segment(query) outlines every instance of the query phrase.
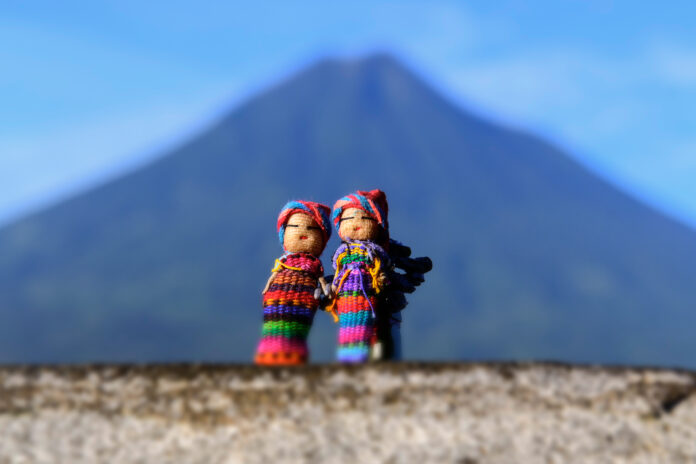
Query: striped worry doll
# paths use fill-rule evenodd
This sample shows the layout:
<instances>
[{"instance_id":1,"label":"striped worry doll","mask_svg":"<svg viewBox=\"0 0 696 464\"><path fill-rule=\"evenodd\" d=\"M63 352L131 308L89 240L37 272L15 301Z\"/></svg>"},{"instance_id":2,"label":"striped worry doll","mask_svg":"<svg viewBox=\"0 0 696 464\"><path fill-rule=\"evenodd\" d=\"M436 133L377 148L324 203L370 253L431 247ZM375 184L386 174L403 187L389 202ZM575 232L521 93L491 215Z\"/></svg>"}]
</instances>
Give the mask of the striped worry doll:
<instances>
[{"instance_id":1,"label":"striped worry doll","mask_svg":"<svg viewBox=\"0 0 696 464\"><path fill-rule=\"evenodd\" d=\"M337 201L333 208L332 219L342 241L333 258L335 273L332 285L333 300L330 309L339 320L339 333L337 357L340 362L366 362L370 357L371 349L376 341L376 322L379 312L377 295L387 284L386 271L391 266L385 248L389 240L387 215L388 207L385 194L379 190L371 191L360 191L346 196Z\"/></svg>"},{"instance_id":2,"label":"striped worry doll","mask_svg":"<svg viewBox=\"0 0 696 464\"><path fill-rule=\"evenodd\" d=\"M263 291L263 304L264 310L262 336L256 352L255 363L265 365L294 365L306 363L309 357L307 339L319 301L315 297L315 291L320 284L324 293L329 294L329 287L323 277L324 271L319 257L323 251L332 231L329 218L330 210L327 206L309 201L291 201L284 206L278 218L277 226L281 244L285 252L276 262L269 279Z\"/></svg>"}]
</instances>

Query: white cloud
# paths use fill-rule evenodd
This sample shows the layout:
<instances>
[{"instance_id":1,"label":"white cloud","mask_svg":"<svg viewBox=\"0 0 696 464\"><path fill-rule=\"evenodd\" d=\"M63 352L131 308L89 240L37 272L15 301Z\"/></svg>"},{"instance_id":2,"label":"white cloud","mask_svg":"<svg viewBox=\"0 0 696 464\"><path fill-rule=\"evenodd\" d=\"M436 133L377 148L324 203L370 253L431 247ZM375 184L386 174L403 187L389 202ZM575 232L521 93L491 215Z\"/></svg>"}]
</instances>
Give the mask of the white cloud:
<instances>
[{"instance_id":1,"label":"white cloud","mask_svg":"<svg viewBox=\"0 0 696 464\"><path fill-rule=\"evenodd\" d=\"M449 80L459 91L472 97L485 99L486 104L514 115L525 115L532 111L536 111L550 104L563 105L575 103L582 95L576 79L570 77L580 66L566 56L511 56L488 61L474 62L465 65L451 74Z\"/></svg>"},{"instance_id":2,"label":"white cloud","mask_svg":"<svg viewBox=\"0 0 696 464\"><path fill-rule=\"evenodd\" d=\"M696 137L688 140L677 141L669 156L669 165L674 169L682 172L689 177L689 181L693 182L694 177L692 173L696 173Z\"/></svg>"},{"instance_id":3,"label":"white cloud","mask_svg":"<svg viewBox=\"0 0 696 464\"><path fill-rule=\"evenodd\" d=\"M663 209L696 224L696 184L692 181L696 175L696 140L691 141L687 113L696 103L688 88L696 84L696 54L664 41L659 48L648 43L620 57L590 53L586 50L552 47L533 50L509 50L505 55L474 57L461 63L440 67L441 82L461 102L510 125L529 129L569 148L578 158L614 181Z\"/></svg>"},{"instance_id":4,"label":"white cloud","mask_svg":"<svg viewBox=\"0 0 696 464\"><path fill-rule=\"evenodd\" d=\"M146 106L118 114L111 113L97 119L77 121L48 131L2 138L0 142L0 224L11 220L18 215L78 191L117 173L128 170L161 154L168 148L185 140L211 122L222 113L221 102L229 103L231 99L229 85L168 102L151 102Z\"/></svg>"},{"instance_id":5,"label":"white cloud","mask_svg":"<svg viewBox=\"0 0 696 464\"><path fill-rule=\"evenodd\" d=\"M655 75L667 84L696 88L696 49L688 49L680 45L663 41L651 47L649 51L649 60L648 64Z\"/></svg>"},{"instance_id":6,"label":"white cloud","mask_svg":"<svg viewBox=\"0 0 696 464\"><path fill-rule=\"evenodd\" d=\"M582 141L600 138L629 128L644 111L627 89L636 85L637 76L630 71L636 67L636 62L627 60L619 62L577 50L564 50L551 49L473 60L445 71L447 85L457 97L508 123L564 138L576 145L582 146Z\"/></svg>"}]
</instances>

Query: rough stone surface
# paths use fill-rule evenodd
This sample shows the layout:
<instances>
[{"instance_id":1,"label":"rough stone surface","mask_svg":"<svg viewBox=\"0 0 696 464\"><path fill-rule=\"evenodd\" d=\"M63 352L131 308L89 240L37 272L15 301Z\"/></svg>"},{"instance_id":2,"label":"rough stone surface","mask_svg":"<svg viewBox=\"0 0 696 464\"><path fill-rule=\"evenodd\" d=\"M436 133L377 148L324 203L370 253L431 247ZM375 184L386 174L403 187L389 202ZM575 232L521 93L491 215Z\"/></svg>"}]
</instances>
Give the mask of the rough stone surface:
<instances>
[{"instance_id":1,"label":"rough stone surface","mask_svg":"<svg viewBox=\"0 0 696 464\"><path fill-rule=\"evenodd\" d=\"M529 364L374 364L363 366L316 366L282 369L264 369L247 366L174 365L151 366L0 367L0 463L266 463L270 462L423 463L696 463L696 373L684 371L643 368L616 368L533 363Z\"/></svg>"}]
</instances>

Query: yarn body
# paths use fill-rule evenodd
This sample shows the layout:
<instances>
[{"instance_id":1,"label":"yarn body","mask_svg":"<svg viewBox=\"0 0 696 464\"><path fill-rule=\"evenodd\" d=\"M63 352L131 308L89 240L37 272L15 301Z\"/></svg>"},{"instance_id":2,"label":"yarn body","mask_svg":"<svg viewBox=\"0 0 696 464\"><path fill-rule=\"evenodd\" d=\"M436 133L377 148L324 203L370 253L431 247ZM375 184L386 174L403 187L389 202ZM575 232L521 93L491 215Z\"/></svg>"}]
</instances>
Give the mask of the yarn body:
<instances>
[{"instance_id":1,"label":"yarn body","mask_svg":"<svg viewBox=\"0 0 696 464\"><path fill-rule=\"evenodd\" d=\"M303 364L308 361L309 353L307 345L307 337L312 325L318 302L313 296L319 279L324 273L323 266L318 258L307 253L290 253L278 259L273 271L277 273L267 292L263 296L264 312L262 334L255 358L256 364L271 365L290 365Z\"/></svg>"},{"instance_id":2,"label":"yarn body","mask_svg":"<svg viewBox=\"0 0 696 464\"><path fill-rule=\"evenodd\" d=\"M337 355L337 361L351 363L364 362L369 359L370 349L376 338L377 296L381 289L378 277L381 267L387 264L388 258L383 248L373 242L363 241L348 241L341 244L333 258L333 266L336 272L333 283L336 288L335 305L339 320L339 331Z\"/></svg>"}]
</instances>

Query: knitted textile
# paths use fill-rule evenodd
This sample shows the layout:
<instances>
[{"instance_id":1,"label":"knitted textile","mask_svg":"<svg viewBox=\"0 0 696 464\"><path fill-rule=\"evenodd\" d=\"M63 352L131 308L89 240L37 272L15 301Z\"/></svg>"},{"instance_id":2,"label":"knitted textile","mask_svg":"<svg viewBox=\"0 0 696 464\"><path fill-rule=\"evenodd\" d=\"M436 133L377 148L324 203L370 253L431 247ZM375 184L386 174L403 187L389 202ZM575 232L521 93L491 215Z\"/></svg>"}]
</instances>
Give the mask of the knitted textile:
<instances>
[{"instance_id":1,"label":"knitted textile","mask_svg":"<svg viewBox=\"0 0 696 464\"><path fill-rule=\"evenodd\" d=\"M273 282L263 297L264 313L262 335L255 358L256 364L275 365L302 364L307 362L308 358L307 338L318 304L314 294L318 279L325 272L319 259L307 253L293 253L280 258L274 270L278 272Z\"/></svg>"},{"instance_id":2,"label":"knitted textile","mask_svg":"<svg viewBox=\"0 0 696 464\"><path fill-rule=\"evenodd\" d=\"M325 244L331 236L331 223L329 219L330 209L325 205L309 201L295 200L289 202L282 208L277 221L277 228L281 245L284 246L284 235L287 222L291 215L295 213L300 212L310 215L321 229Z\"/></svg>"},{"instance_id":3,"label":"knitted textile","mask_svg":"<svg viewBox=\"0 0 696 464\"><path fill-rule=\"evenodd\" d=\"M332 220L338 232L341 215L346 208L358 208L363 210L375 219L386 232L389 228L388 221L388 204L386 198L386 194L380 190L377 189L369 191L362 191L358 190L356 193L350 194L340 199L334 204L332 216Z\"/></svg>"},{"instance_id":4,"label":"knitted textile","mask_svg":"<svg viewBox=\"0 0 696 464\"><path fill-rule=\"evenodd\" d=\"M339 334L337 358L341 362L364 362L368 360L371 346L375 341L375 326L377 295L381 289L377 278L381 266L387 261L387 255L381 247L371 242L353 241L343 243L336 252L333 259L333 266L336 271L333 283L337 288L335 304L339 319Z\"/></svg>"}]
</instances>

